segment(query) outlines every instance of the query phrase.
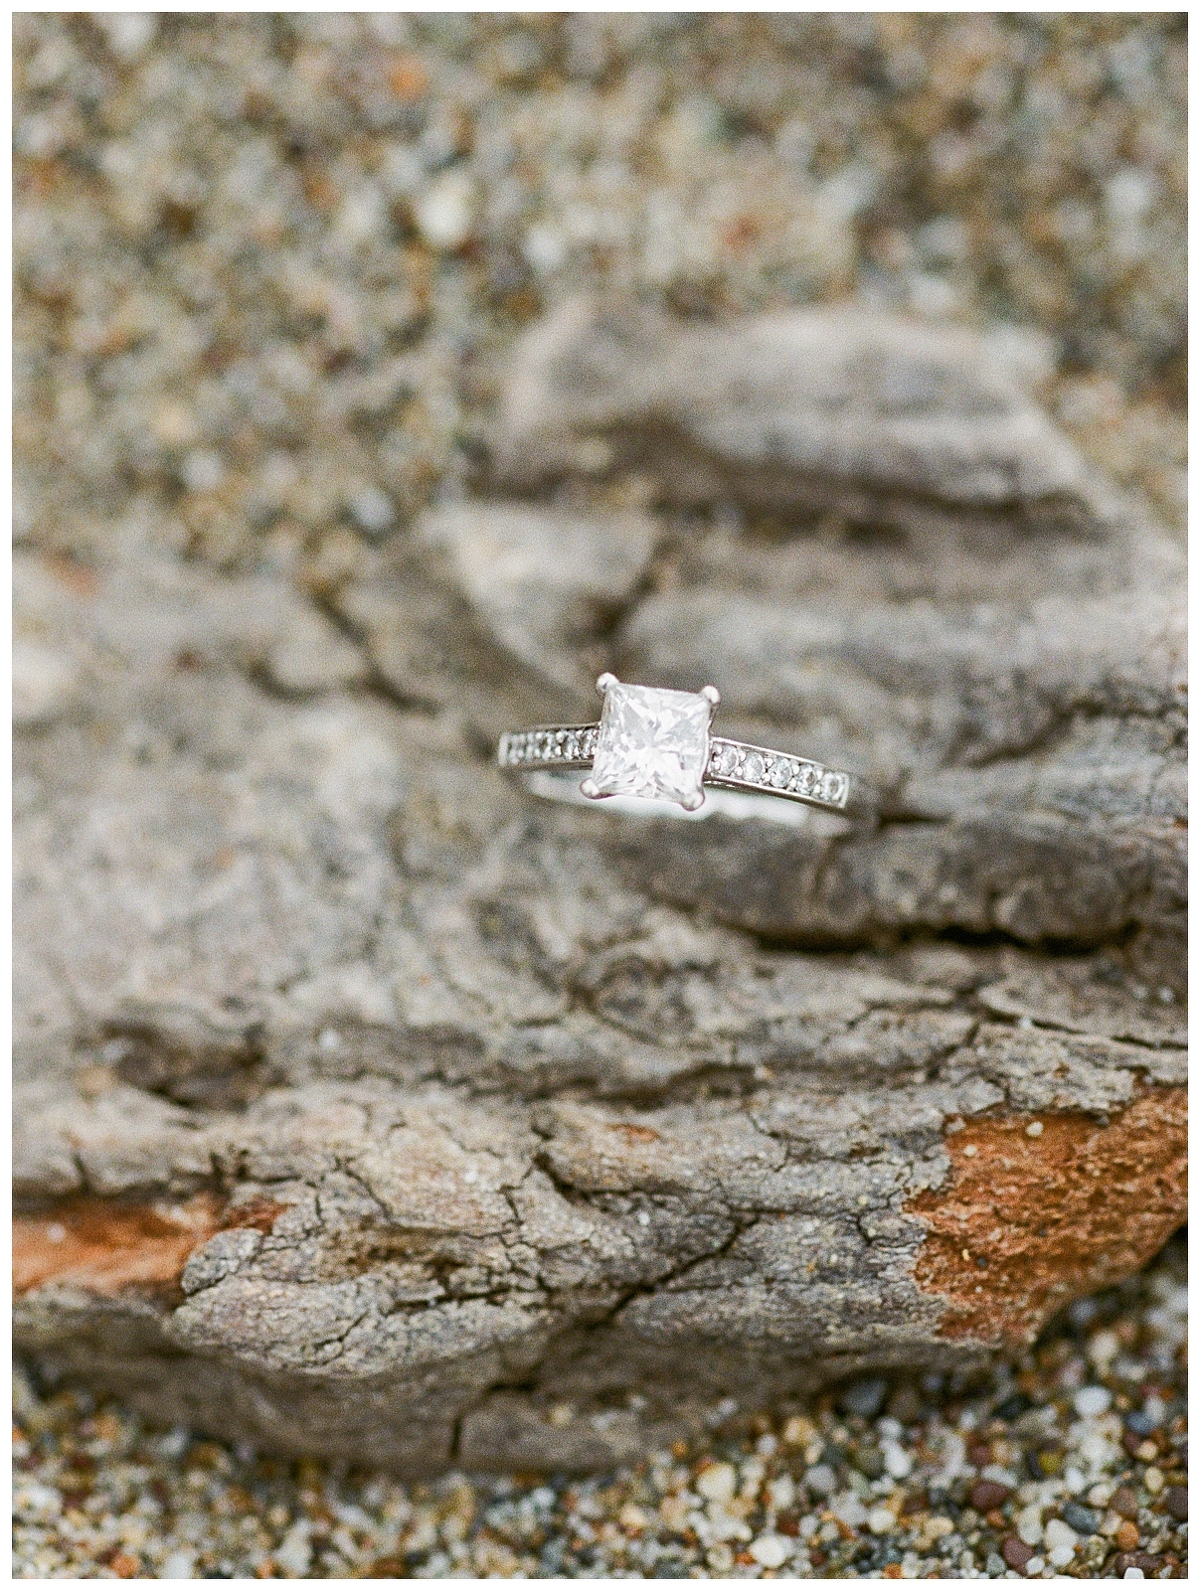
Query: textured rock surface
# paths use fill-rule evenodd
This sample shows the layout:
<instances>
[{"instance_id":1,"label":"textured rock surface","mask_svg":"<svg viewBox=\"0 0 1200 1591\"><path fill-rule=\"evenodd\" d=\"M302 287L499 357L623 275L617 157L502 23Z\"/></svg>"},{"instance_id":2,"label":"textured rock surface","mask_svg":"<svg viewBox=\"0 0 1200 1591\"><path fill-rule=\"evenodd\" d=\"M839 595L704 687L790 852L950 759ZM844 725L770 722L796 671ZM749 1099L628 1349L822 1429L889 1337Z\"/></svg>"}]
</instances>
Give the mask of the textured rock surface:
<instances>
[{"instance_id":1,"label":"textured rock surface","mask_svg":"<svg viewBox=\"0 0 1200 1591\"><path fill-rule=\"evenodd\" d=\"M935 506L953 505L959 512L1087 515L1088 485L1082 459L1020 388L1021 356L955 327L938 327L848 306L775 315L732 327L684 327L635 307L578 298L524 335L505 384L496 452L500 476L522 487L577 470L632 463L651 472L663 495L684 503L708 501L723 492L788 516L830 508L874 520L928 521Z\"/></svg>"},{"instance_id":2,"label":"textured rock surface","mask_svg":"<svg viewBox=\"0 0 1200 1591\"><path fill-rule=\"evenodd\" d=\"M1138 1266L1183 1218L1182 771L1177 555L1168 539L1090 480L1034 410L977 403L957 345L923 344L949 428L969 442L909 459L900 429L868 472L842 452L828 469L788 462L790 531L533 504L443 508L375 554L319 608L270 575L229 579L148 550L134 522L93 567L22 554L16 628L25 661L17 781L18 1339L48 1365L120 1389L156 1415L295 1451L318 1450L417 1471L444 1464L594 1467L685 1424L716 1397L798 1396L819 1380L872 1367L964 1364L1029 1334L1065 1299ZM725 722L854 766L882 787L878 823L649 823L538 805L489 766L495 728L593 708L585 683L597 661L652 683L721 686ZM871 513L862 534L812 521L806 480L833 506L851 481ZM730 437L756 425L768 398L735 383L723 391ZM722 474L715 501L755 510L740 466ZM966 456L1012 464L1003 493ZM871 346L912 356L885 319ZM757 368L736 342L729 368Z\"/></svg>"}]
</instances>

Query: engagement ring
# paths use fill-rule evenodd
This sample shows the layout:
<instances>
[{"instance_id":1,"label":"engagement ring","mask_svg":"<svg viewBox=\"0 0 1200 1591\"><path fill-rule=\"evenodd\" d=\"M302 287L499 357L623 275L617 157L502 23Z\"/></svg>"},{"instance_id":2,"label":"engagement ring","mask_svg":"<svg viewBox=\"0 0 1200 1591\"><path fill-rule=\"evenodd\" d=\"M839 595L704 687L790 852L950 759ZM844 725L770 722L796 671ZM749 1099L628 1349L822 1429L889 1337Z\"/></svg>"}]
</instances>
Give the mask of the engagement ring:
<instances>
[{"instance_id":1,"label":"engagement ring","mask_svg":"<svg viewBox=\"0 0 1200 1591\"><path fill-rule=\"evenodd\" d=\"M715 791L707 807L737 816L757 815L764 796L844 815L858 793L855 776L801 756L713 736L710 723L721 696L711 685L697 693L627 684L606 672L596 682L604 703L599 723L540 727L503 734L498 747L499 767L525 776L536 793L557 799L601 801L615 797L622 810L628 810L624 798L671 804L697 817L706 805L705 786ZM581 770L587 775L578 782L570 776Z\"/></svg>"}]
</instances>

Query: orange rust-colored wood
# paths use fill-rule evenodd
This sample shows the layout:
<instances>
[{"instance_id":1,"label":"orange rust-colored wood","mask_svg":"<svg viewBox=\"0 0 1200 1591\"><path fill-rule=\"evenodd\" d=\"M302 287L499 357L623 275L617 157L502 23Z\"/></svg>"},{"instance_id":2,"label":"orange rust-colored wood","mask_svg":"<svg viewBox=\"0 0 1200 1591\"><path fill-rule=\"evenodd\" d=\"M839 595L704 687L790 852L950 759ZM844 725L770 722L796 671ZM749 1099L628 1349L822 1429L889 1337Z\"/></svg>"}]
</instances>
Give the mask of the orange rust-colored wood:
<instances>
[{"instance_id":1,"label":"orange rust-colored wood","mask_svg":"<svg viewBox=\"0 0 1200 1591\"><path fill-rule=\"evenodd\" d=\"M48 1211L13 1217L13 1287L18 1296L52 1282L73 1284L97 1293L113 1294L130 1285L152 1286L176 1283L191 1253L223 1227L236 1226L268 1230L280 1207L275 1205L231 1207L207 1191L185 1200L130 1203L88 1195L64 1200Z\"/></svg>"},{"instance_id":2,"label":"orange rust-colored wood","mask_svg":"<svg viewBox=\"0 0 1200 1591\"><path fill-rule=\"evenodd\" d=\"M1186 1089L1164 1088L1147 1091L1104 1125L1085 1113L978 1117L945 1139L953 1170L941 1188L922 1192L906 1206L929 1230L913 1271L921 1289L946 1301L940 1332L949 1339L973 1338L992 1346L1013 1347L1031 1340L1051 1314L1071 1300L1135 1272L1186 1219Z\"/></svg>"}]
</instances>

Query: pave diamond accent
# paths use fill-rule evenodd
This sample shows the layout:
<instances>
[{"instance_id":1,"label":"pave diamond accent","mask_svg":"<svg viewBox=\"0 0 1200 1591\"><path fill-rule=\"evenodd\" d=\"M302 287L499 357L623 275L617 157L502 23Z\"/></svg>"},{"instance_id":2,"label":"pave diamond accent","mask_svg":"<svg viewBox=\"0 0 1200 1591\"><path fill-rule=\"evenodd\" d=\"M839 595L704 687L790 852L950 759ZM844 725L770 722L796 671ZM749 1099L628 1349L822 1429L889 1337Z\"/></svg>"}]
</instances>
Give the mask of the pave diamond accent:
<instances>
[{"instance_id":1,"label":"pave diamond accent","mask_svg":"<svg viewBox=\"0 0 1200 1591\"><path fill-rule=\"evenodd\" d=\"M586 747L589 733L593 744L595 731L582 726L557 729L534 730L505 734L501 744L501 763L510 767L526 766L536 763L578 763L586 761L590 754Z\"/></svg>"},{"instance_id":2,"label":"pave diamond accent","mask_svg":"<svg viewBox=\"0 0 1200 1591\"><path fill-rule=\"evenodd\" d=\"M591 778L599 795L629 795L698 805L703 796L702 782L708 759L711 703L701 694L615 683L606 689Z\"/></svg>"},{"instance_id":3,"label":"pave diamond accent","mask_svg":"<svg viewBox=\"0 0 1200 1591\"><path fill-rule=\"evenodd\" d=\"M798 765L791 787L797 794L807 796L812 795L818 774L818 769L812 763L804 762Z\"/></svg>"}]
</instances>

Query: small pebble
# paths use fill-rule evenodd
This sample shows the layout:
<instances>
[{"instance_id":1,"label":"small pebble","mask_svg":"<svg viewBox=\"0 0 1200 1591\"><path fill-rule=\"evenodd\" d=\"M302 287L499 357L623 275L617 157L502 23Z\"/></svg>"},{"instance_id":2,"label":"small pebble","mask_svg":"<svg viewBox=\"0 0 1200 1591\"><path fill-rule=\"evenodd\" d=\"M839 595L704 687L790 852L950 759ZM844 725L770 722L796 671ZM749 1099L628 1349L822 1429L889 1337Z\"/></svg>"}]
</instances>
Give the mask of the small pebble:
<instances>
[{"instance_id":1,"label":"small pebble","mask_svg":"<svg viewBox=\"0 0 1200 1591\"><path fill-rule=\"evenodd\" d=\"M1068 1501L1062 1507L1063 1520L1078 1534L1082 1536L1095 1535L1100 1520L1094 1511L1074 1501Z\"/></svg>"},{"instance_id":2,"label":"small pebble","mask_svg":"<svg viewBox=\"0 0 1200 1591\"><path fill-rule=\"evenodd\" d=\"M991 1480L979 1480L972 1486L969 1496L972 1507L982 1514L986 1514L997 1508L1001 1507L1011 1494L1011 1489L1007 1486Z\"/></svg>"},{"instance_id":3,"label":"small pebble","mask_svg":"<svg viewBox=\"0 0 1200 1591\"><path fill-rule=\"evenodd\" d=\"M869 1378L855 1383L843 1392L840 1399L840 1405L844 1412L861 1416L869 1419L877 1415L882 1407L888 1391L887 1382L880 1378Z\"/></svg>"},{"instance_id":4,"label":"small pebble","mask_svg":"<svg viewBox=\"0 0 1200 1591\"><path fill-rule=\"evenodd\" d=\"M1164 1500L1167 1511L1176 1521L1185 1522L1188 1517L1188 1493L1186 1487L1178 1486L1172 1486L1166 1491Z\"/></svg>"},{"instance_id":5,"label":"small pebble","mask_svg":"<svg viewBox=\"0 0 1200 1591\"><path fill-rule=\"evenodd\" d=\"M1128 1520L1135 1520L1138 1512L1138 1501L1136 1493L1128 1485L1122 1485L1113 1491L1108 1500L1108 1506L1114 1513Z\"/></svg>"},{"instance_id":6,"label":"small pebble","mask_svg":"<svg viewBox=\"0 0 1200 1591\"><path fill-rule=\"evenodd\" d=\"M1001 1555L1008 1567L1022 1573L1034 1556L1034 1549L1017 1536L1011 1535L1004 1538L1001 1547Z\"/></svg>"},{"instance_id":7,"label":"small pebble","mask_svg":"<svg viewBox=\"0 0 1200 1591\"><path fill-rule=\"evenodd\" d=\"M416 223L423 239L432 249L449 252L461 249L470 234L475 216L476 186L474 178L465 170L451 169L435 180L418 202L415 211Z\"/></svg>"},{"instance_id":8,"label":"small pebble","mask_svg":"<svg viewBox=\"0 0 1200 1591\"><path fill-rule=\"evenodd\" d=\"M731 1501L737 1491L737 1473L730 1463L714 1463L701 1471L695 1483L695 1489L704 1497L710 1501L722 1505Z\"/></svg>"},{"instance_id":9,"label":"small pebble","mask_svg":"<svg viewBox=\"0 0 1200 1591\"><path fill-rule=\"evenodd\" d=\"M1044 1525L1043 1538L1044 1544L1053 1561L1062 1566L1054 1556L1055 1552L1065 1550L1067 1562L1074 1554L1079 1541L1076 1533L1064 1520L1051 1519Z\"/></svg>"},{"instance_id":10,"label":"small pebble","mask_svg":"<svg viewBox=\"0 0 1200 1591\"><path fill-rule=\"evenodd\" d=\"M791 1543L784 1537L777 1535L764 1535L753 1540L748 1549L751 1556L764 1568L775 1569L781 1567L791 1553Z\"/></svg>"},{"instance_id":11,"label":"small pebble","mask_svg":"<svg viewBox=\"0 0 1200 1591\"><path fill-rule=\"evenodd\" d=\"M1093 1418L1105 1413L1112 1405L1112 1393L1107 1388L1096 1385L1089 1385L1079 1389L1074 1395L1073 1405L1077 1414L1084 1418Z\"/></svg>"},{"instance_id":12,"label":"small pebble","mask_svg":"<svg viewBox=\"0 0 1200 1591\"><path fill-rule=\"evenodd\" d=\"M1116 1532L1116 1540L1119 1547L1126 1552L1133 1551L1140 1543L1140 1536L1138 1528L1134 1522L1129 1519L1122 1521Z\"/></svg>"}]
</instances>

